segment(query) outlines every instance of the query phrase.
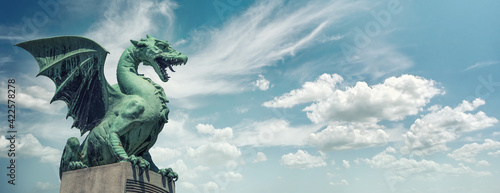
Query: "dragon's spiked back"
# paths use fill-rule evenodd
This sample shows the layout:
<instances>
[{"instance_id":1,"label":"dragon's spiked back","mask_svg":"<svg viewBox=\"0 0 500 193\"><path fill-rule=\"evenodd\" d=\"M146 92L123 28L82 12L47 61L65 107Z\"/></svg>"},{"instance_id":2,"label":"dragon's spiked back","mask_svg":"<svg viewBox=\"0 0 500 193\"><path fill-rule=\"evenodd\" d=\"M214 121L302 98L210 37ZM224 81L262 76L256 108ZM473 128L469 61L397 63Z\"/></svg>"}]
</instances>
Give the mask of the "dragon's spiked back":
<instances>
[{"instance_id":1,"label":"dragon's spiked back","mask_svg":"<svg viewBox=\"0 0 500 193\"><path fill-rule=\"evenodd\" d=\"M108 52L97 43L87 38L74 36L60 36L62 37L46 38L23 42L15 45L28 51L35 58L38 63L40 70L37 76L42 75L49 77L56 84L56 91L51 101L62 100L68 105L68 112L67 117L70 116L74 119L73 127L79 128L82 135L96 126L103 118L108 108L108 96L111 88L105 79L103 72L104 61Z\"/></svg>"}]
</instances>

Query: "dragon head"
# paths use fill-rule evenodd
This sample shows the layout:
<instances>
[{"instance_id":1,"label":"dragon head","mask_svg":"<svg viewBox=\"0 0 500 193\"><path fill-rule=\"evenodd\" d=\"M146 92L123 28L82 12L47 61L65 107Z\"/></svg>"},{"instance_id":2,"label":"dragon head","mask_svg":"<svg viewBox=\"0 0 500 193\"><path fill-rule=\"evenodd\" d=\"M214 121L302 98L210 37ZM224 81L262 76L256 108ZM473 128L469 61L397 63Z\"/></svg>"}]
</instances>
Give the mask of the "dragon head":
<instances>
[{"instance_id":1,"label":"dragon head","mask_svg":"<svg viewBox=\"0 0 500 193\"><path fill-rule=\"evenodd\" d=\"M139 41L134 40L130 40L133 45L137 48L136 57L143 62L143 64L148 66L152 66L160 78L163 82L167 82L170 78L167 73L167 68L174 72L175 72L172 66L176 66L186 64L188 59L187 56L174 50L167 41L160 40L149 35L148 34L146 39L142 39Z\"/></svg>"}]
</instances>

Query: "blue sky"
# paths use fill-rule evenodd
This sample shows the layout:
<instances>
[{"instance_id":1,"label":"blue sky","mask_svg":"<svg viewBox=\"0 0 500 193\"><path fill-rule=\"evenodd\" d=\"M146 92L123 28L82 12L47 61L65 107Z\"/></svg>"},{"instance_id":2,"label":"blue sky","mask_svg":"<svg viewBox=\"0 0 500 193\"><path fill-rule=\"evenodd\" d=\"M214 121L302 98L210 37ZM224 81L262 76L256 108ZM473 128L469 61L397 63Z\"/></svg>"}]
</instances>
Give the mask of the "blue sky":
<instances>
[{"instance_id":1,"label":"blue sky","mask_svg":"<svg viewBox=\"0 0 500 193\"><path fill-rule=\"evenodd\" d=\"M7 79L16 78L16 125L18 129L16 185L7 184L7 175L0 175L0 186L13 192L55 192L59 190L58 164L66 139L80 134L77 129L70 129L72 119L64 119L67 109L63 102L49 103L55 89L54 85L47 77L35 77L38 70L35 60L25 51L12 45L26 40L63 35L77 35L91 38L110 51L105 66L106 79L112 84L116 83L115 69L119 57L131 40L143 38L148 34L169 41L175 49L189 56L187 66L178 67L168 83L162 83L152 68L140 67L139 71L163 86L169 99L170 119L151 152L155 163L162 167L171 167L181 175L176 187L179 192L381 192L496 192L500 187L498 183L500 167L500 128L499 124L500 70L500 13L495 9L500 6L499 1L418 1L406 0L360 1L341 0L285 1L253 1L231 0L199 1L68 1L42 0L19 3L5 0L0 7L0 80L2 116L7 117ZM1 141L0 164L6 174L8 140L3 135ZM7 121L0 126L1 135L7 134Z\"/></svg>"}]
</instances>

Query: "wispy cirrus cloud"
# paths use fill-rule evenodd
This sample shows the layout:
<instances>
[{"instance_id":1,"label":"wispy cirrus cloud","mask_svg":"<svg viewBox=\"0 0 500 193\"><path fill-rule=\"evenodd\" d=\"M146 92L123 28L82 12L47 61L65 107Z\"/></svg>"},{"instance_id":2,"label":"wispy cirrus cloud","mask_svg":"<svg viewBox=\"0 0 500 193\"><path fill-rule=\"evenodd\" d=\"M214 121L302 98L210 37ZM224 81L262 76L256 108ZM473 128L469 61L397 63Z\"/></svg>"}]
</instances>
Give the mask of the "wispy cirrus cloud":
<instances>
[{"instance_id":1,"label":"wispy cirrus cloud","mask_svg":"<svg viewBox=\"0 0 500 193\"><path fill-rule=\"evenodd\" d=\"M381 40L375 40L367 46L363 48L356 50L354 55L349 58L350 62L346 68L349 69L348 72L358 75L367 74L372 76L375 78L383 77L385 75L393 73L400 72L414 65L413 61L407 56L398 50L396 46Z\"/></svg>"},{"instance_id":2,"label":"wispy cirrus cloud","mask_svg":"<svg viewBox=\"0 0 500 193\"><path fill-rule=\"evenodd\" d=\"M0 66L6 63L12 62L13 61L12 57L8 56L2 56L4 57L0 57ZM0 38L1 40L1 36Z\"/></svg>"},{"instance_id":3,"label":"wispy cirrus cloud","mask_svg":"<svg viewBox=\"0 0 500 193\"><path fill-rule=\"evenodd\" d=\"M255 75L260 73L264 67L274 65L283 58L294 55L297 51L316 46L320 41L313 41L320 37L325 37L322 33L327 32L331 27L340 22L348 16L361 10L368 5L369 1L362 1L354 2L342 0L336 1L325 1L319 0L310 2L262 1L256 3L240 15L226 21L220 28L205 28L194 31L189 39L175 40L169 40L178 43L184 50L178 50L188 55L189 59L188 66L182 71L180 67L177 73L170 74L173 78L163 86L169 91L169 98L183 98L193 96L212 94L224 94L244 91L252 88L250 75ZM91 38L100 44L110 52L107 58L105 68L105 75L110 84L116 84L116 66L119 58L124 49L130 45L129 40L141 38L148 34L162 34L159 39L169 39L171 32L159 32L159 29L175 29L175 15L174 11L178 6L176 2L169 0L167 1L112 1L102 6L108 9L93 10L103 17L98 20L82 35ZM139 70L157 82L162 83L153 69L141 66ZM338 33L332 33L325 35L331 38L331 34L335 34L336 39L340 37Z\"/></svg>"},{"instance_id":4,"label":"wispy cirrus cloud","mask_svg":"<svg viewBox=\"0 0 500 193\"><path fill-rule=\"evenodd\" d=\"M136 39L145 38L146 34L152 34L157 33L159 29L165 28L170 29L175 21L175 17L174 10L179 6L175 2L170 0L162 1L156 1L149 0L145 1L109 1L106 9L99 13L102 17L93 24L83 36L88 37L97 42L110 52L106 59L105 70L106 79L111 84L117 83L116 76L116 70L117 64L122 53L125 49L131 45L130 39ZM153 77L157 77L156 73L152 73ZM162 40L163 37L156 37Z\"/></svg>"},{"instance_id":5,"label":"wispy cirrus cloud","mask_svg":"<svg viewBox=\"0 0 500 193\"><path fill-rule=\"evenodd\" d=\"M19 42L24 41L26 41L35 38L39 38L39 34L35 32L32 33L34 34L28 34L30 35L25 34L23 30L25 26L21 25L22 24L19 24L15 25L0 25L0 41L3 41L8 42L12 45Z\"/></svg>"},{"instance_id":6,"label":"wispy cirrus cloud","mask_svg":"<svg viewBox=\"0 0 500 193\"><path fill-rule=\"evenodd\" d=\"M8 56L0 56L0 68L1 66L4 70L5 69L5 64L9 63L13 61L12 57ZM2 74L6 72L3 70L0 70L0 74Z\"/></svg>"},{"instance_id":7,"label":"wispy cirrus cloud","mask_svg":"<svg viewBox=\"0 0 500 193\"><path fill-rule=\"evenodd\" d=\"M170 91L169 96L176 98L188 97L199 95L237 93L251 88L251 79L248 75L260 74L264 67L274 65L283 58L291 56L303 49L317 46L319 34L325 33L348 16L365 7L368 2L364 1L352 2L353 1L312 1L308 2L260 1L251 7L239 16L230 19L219 28L195 31L186 46L189 58L188 69L180 70L172 75L171 81L164 86Z\"/></svg>"},{"instance_id":8,"label":"wispy cirrus cloud","mask_svg":"<svg viewBox=\"0 0 500 193\"><path fill-rule=\"evenodd\" d=\"M16 40L14 41L26 40L26 38L21 36L12 36L4 35L0 35L0 40Z\"/></svg>"},{"instance_id":9,"label":"wispy cirrus cloud","mask_svg":"<svg viewBox=\"0 0 500 193\"><path fill-rule=\"evenodd\" d=\"M484 61L480 62L477 62L463 70L464 71L468 71L476 68L485 67L491 65L500 63L500 61Z\"/></svg>"},{"instance_id":10,"label":"wispy cirrus cloud","mask_svg":"<svg viewBox=\"0 0 500 193\"><path fill-rule=\"evenodd\" d=\"M81 35L92 39L101 45L110 52L107 58L105 66L105 76L109 83L113 84L117 83L116 76L116 68L119 58L124 50L131 45L129 39L143 38L147 34L155 33L161 28L166 27L170 27L174 24L175 18L174 10L178 5L172 0L158 1L149 0L147 1L108 1L99 5L105 8L95 9L95 6L81 6L74 2L72 2L65 7L71 10L74 8L82 12L95 14L101 16L89 28L86 32ZM18 106L46 113L59 113L66 106L61 102L49 103L54 94L53 87L53 83L45 78L38 78L34 79L32 74L17 85L21 88L17 97L24 102ZM44 38L36 34L35 36L11 35L21 33L13 33L20 30L22 26L4 26L0 25L0 31L8 31L9 35L0 34L0 40L9 40L13 43L31 39ZM8 56L0 58L0 66L5 63L12 62L12 58ZM22 71L22 73L26 73L30 70L34 71L39 68L31 65L28 70ZM0 83L2 94L6 88L4 81ZM30 85L22 89L23 84ZM31 57L30 62L35 62ZM2 97L2 100L6 99Z\"/></svg>"}]
</instances>

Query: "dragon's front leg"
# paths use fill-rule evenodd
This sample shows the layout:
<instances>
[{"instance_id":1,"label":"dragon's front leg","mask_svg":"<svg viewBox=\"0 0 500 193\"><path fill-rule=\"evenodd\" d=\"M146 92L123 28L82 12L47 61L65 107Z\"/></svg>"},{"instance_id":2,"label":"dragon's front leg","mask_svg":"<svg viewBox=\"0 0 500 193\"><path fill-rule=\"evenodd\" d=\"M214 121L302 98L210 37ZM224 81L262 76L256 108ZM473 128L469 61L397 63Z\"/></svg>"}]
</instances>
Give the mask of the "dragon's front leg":
<instances>
[{"instance_id":1,"label":"dragon's front leg","mask_svg":"<svg viewBox=\"0 0 500 193\"><path fill-rule=\"evenodd\" d=\"M158 171L159 175L160 173L161 175L173 180L176 181L178 180L178 174L175 172L170 168L163 168Z\"/></svg>"},{"instance_id":2,"label":"dragon's front leg","mask_svg":"<svg viewBox=\"0 0 500 193\"><path fill-rule=\"evenodd\" d=\"M133 166L138 165L141 171L141 173L146 170L150 168L150 163L146 160L139 156L132 155L128 155L123 146L120 136L121 136L129 132L133 128L131 127L132 123L140 121L139 117L141 116L144 111L144 103L140 100L130 100L127 104L123 106L119 114L111 126L108 132L107 139L107 143L112 155L113 155L118 162L131 162Z\"/></svg>"},{"instance_id":3,"label":"dragon's front leg","mask_svg":"<svg viewBox=\"0 0 500 193\"><path fill-rule=\"evenodd\" d=\"M166 168L160 169L156 166L152 160L151 155L148 153L150 152L146 152L142 154L142 157L151 163L150 167L152 171L156 172L166 177L171 180L177 181L178 179L178 174L175 172L170 168Z\"/></svg>"},{"instance_id":4,"label":"dragon's front leg","mask_svg":"<svg viewBox=\"0 0 500 193\"><path fill-rule=\"evenodd\" d=\"M108 136L109 146L111 147L111 151L114 157L120 162L131 162L133 166L137 165L141 169L141 173L145 170L150 169L150 165L149 161L146 160L140 156L131 155L129 156L124 149L120 139L117 133L110 133Z\"/></svg>"}]
</instances>

